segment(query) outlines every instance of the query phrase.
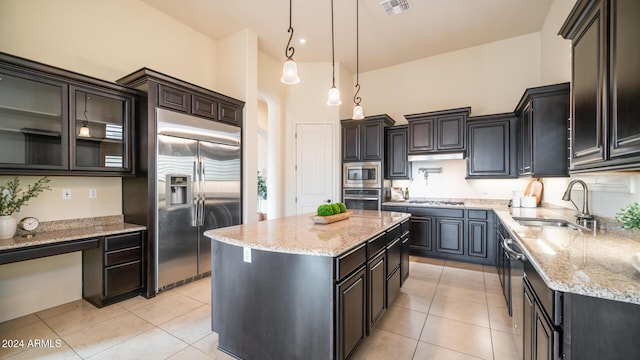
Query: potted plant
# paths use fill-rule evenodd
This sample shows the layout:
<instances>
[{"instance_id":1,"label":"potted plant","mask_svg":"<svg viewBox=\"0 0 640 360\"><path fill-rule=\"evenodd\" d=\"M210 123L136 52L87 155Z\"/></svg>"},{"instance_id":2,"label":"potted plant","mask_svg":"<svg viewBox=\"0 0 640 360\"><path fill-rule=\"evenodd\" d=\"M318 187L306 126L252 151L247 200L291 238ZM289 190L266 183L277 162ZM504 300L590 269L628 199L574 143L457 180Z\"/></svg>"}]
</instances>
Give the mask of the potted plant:
<instances>
[{"instance_id":1,"label":"potted plant","mask_svg":"<svg viewBox=\"0 0 640 360\"><path fill-rule=\"evenodd\" d=\"M640 229L640 203L635 202L621 209L616 215L615 219L622 224L623 229Z\"/></svg>"},{"instance_id":2,"label":"potted plant","mask_svg":"<svg viewBox=\"0 0 640 360\"><path fill-rule=\"evenodd\" d=\"M262 211L263 207L263 203L267 198L267 188L266 183L263 177L261 176L258 170L257 186L258 204L258 221L266 220L266 213Z\"/></svg>"},{"instance_id":3,"label":"potted plant","mask_svg":"<svg viewBox=\"0 0 640 360\"><path fill-rule=\"evenodd\" d=\"M42 192L51 188L47 184L51 181L46 176L38 180L32 185L28 185L26 191L20 187L19 179L16 177L4 185L0 185L0 239L5 239L12 238L16 232L17 224L17 220L11 216L15 213L19 212L21 207L26 204L29 200L36 197Z\"/></svg>"}]
</instances>

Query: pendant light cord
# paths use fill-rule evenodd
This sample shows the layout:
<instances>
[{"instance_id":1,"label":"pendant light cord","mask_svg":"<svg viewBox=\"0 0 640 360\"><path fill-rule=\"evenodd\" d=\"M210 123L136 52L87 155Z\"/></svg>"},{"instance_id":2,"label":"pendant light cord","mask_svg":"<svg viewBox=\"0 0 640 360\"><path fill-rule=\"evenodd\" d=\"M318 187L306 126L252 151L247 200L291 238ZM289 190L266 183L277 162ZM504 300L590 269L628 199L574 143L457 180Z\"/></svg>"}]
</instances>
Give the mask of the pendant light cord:
<instances>
[{"instance_id":1,"label":"pendant light cord","mask_svg":"<svg viewBox=\"0 0 640 360\"><path fill-rule=\"evenodd\" d=\"M293 57L295 50L293 46L291 46L291 43L294 32L294 30L292 26L292 0L290 0L289 24L289 27L287 31L289 33L290 33L289 39L287 45L285 49L285 55L288 60L293 60Z\"/></svg>"},{"instance_id":2,"label":"pendant light cord","mask_svg":"<svg viewBox=\"0 0 640 360\"><path fill-rule=\"evenodd\" d=\"M331 0L331 18L332 38L332 52L333 82L333 86L335 89L335 63L334 34L334 2L335 1Z\"/></svg>"},{"instance_id":3,"label":"pendant light cord","mask_svg":"<svg viewBox=\"0 0 640 360\"><path fill-rule=\"evenodd\" d=\"M358 95L360 90L359 77L359 0L356 0L356 86L355 84L356 91L353 99L355 104L359 106L362 99Z\"/></svg>"}]
</instances>

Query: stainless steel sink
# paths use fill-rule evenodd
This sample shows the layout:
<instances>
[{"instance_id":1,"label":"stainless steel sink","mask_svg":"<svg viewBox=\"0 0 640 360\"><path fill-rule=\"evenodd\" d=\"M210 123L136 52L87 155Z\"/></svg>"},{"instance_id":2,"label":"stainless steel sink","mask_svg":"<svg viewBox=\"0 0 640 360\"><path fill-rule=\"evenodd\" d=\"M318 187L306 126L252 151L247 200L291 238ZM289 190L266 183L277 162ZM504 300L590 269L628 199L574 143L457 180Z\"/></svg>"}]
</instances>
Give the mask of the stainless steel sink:
<instances>
[{"instance_id":1,"label":"stainless steel sink","mask_svg":"<svg viewBox=\"0 0 640 360\"><path fill-rule=\"evenodd\" d=\"M525 226L544 227L565 227L574 230L585 231L589 231L589 229L580 225L561 219L530 218L518 217L513 217L513 219L521 225Z\"/></svg>"}]
</instances>

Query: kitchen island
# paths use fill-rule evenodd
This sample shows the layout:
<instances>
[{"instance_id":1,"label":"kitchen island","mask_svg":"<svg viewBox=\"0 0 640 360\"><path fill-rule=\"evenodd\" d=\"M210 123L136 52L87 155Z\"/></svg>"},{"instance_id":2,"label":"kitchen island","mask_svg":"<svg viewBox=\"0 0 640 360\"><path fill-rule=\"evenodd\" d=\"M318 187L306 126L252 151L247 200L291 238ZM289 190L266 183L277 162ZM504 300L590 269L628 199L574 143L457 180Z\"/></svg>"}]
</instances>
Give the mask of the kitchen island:
<instances>
[{"instance_id":1,"label":"kitchen island","mask_svg":"<svg viewBox=\"0 0 640 360\"><path fill-rule=\"evenodd\" d=\"M326 225L315 224L309 214L295 216L207 231L205 235L212 239L212 328L219 336L219 348L235 357L246 359L345 359L353 355L366 336L369 328L382 314L398 293L403 279L408 273L408 251L403 251L403 245L408 246L409 214L396 212L354 210L349 219Z\"/></svg>"}]
</instances>

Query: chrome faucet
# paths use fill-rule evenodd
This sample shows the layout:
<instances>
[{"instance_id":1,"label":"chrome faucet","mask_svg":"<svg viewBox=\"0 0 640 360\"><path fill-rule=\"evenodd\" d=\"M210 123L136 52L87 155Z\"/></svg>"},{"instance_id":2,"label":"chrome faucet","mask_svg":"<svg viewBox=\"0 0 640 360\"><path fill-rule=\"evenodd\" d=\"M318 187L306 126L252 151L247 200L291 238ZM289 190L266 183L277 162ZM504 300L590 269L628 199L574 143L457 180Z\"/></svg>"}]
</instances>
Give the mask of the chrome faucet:
<instances>
[{"instance_id":1,"label":"chrome faucet","mask_svg":"<svg viewBox=\"0 0 640 360\"><path fill-rule=\"evenodd\" d=\"M589 213L588 194L588 188L586 183L581 180L577 179L571 181L568 185L567 189L563 195L562 200L567 201L571 201L575 208L578 213L575 215L577 219L577 223L586 227L592 228L596 228L596 221L594 216ZM583 197L582 211L581 213L574 201L571 198L571 193L573 186L578 182L583 188Z\"/></svg>"}]
</instances>

